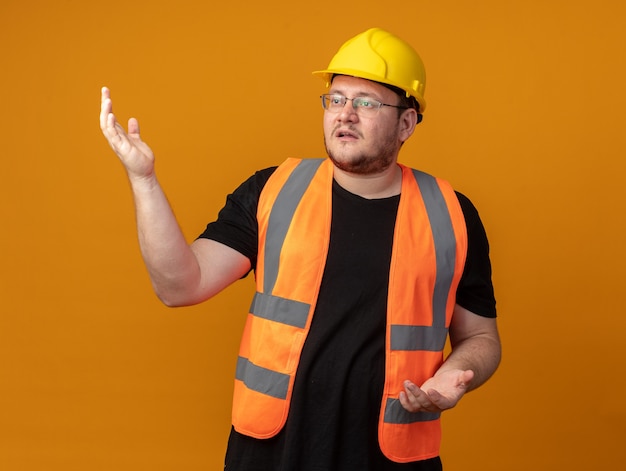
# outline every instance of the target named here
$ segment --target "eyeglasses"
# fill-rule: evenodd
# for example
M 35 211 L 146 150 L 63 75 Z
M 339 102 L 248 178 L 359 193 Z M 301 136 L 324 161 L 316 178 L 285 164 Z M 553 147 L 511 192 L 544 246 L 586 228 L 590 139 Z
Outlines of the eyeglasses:
M 402 109 L 408 109 L 407 107 L 388 104 L 366 97 L 362 97 L 348 98 L 339 94 L 325 94 L 320 96 L 323 108 L 329 112 L 338 113 L 342 111 L 348 100 L 352 101 L 352 106 L 356 113 L 363 116 L 373 116 L 377 114 L 381 107 L 385 106 Z

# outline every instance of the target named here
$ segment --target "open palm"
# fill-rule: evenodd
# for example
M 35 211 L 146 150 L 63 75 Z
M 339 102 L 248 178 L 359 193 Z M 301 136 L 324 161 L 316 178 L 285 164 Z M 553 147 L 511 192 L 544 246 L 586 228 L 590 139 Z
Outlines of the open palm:
M 143 178 L 152 176 L 154 171 L 154 154 L 148 145 L 141 140 L 138 121 L 134 118 L 130 118 L 128 122 L 128 129 L 127 133 L 117 121 L 115 116 L 112 111 L 112 103 L 109 88 L 102 88 L 100 122 L 101 130 L 115 152 L 118 156 L 128 172 L 130 178 Z

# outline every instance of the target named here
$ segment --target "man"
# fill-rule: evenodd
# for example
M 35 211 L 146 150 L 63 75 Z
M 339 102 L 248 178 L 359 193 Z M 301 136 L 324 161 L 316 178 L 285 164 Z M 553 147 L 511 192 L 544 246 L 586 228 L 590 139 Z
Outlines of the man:
M 329 91 L 322 96 L 325 142 L 329 159 L 288 160 L 278 167 L 259 171 L 230 195 L 218 218 L 190 246 L 186 241 L 154 173 L 154 155 L 140 137 L 137 120 L 129 119 L 127 134 L 115 120 L 108 89 L 102 89 L 101 129 L 127 170 L 135 202 L 140 245 L 156 294 L 168 307 L 201 303 L 254 269 L 257 287 L 244 332 L 236 373 L 232 429 L 226 459 L 226 470 L 440 470 L 440 413 L 455 406 L 465 393 L 483 384 L 499 366 L 500 354 L 487 239 L 476 210 L 466 197 L 453 191 L 448 183 L 397 163 L 400 147 L 412 134 L 423 113 L 425 73 L 421 59 L 408 44 L 388 32 L 374 28 L 355 37 L 343 45 L 326 70 L 315 72 L 326 81 Z M 452 350 L 444 362 L 443 349 L 448 332 Z

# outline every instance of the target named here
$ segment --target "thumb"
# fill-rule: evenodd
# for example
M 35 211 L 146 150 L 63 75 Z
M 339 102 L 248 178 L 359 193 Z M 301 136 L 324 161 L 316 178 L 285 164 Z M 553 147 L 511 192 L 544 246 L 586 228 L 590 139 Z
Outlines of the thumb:
M 459 387 L 466 389 L 474 377 L 475 373 L 471 370 L 466 370 L 461 373 L 461 374 L 459 378 Z
M 139 136 L 140 132 L 138 120 L 135 118 L 130 118 L 128 122 L 128 134 L 131 134 L 137 137 Z

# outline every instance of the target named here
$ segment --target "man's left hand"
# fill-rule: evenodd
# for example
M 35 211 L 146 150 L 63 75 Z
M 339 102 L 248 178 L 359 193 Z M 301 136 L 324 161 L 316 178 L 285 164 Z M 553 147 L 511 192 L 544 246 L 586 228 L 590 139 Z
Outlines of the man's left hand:
M 420 387 L 419 387 L 409 380 L 404 381 L 404 391 L 400 392 L 399 399 L 403 407 L 410 412 L 417 412 L 421 411 L 430 412 L 440 412 L 454 407 L 465 393 L 467 389 L 468 384 L 474 376 L 473 370 L 448 370 L 450 371 L 440 372 L 433 377 L 429 379 Z

